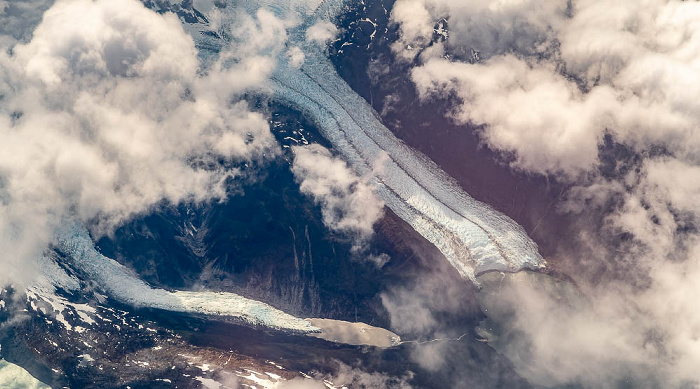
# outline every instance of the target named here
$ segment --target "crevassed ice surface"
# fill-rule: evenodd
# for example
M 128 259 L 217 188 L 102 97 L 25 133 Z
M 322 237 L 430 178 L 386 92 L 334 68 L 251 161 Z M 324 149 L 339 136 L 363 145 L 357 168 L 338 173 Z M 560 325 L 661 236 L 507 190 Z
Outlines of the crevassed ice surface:
M 105 257 L 96 250 L 87 230 L 82 225 L 72 222 L 65 222 L 58 231 L 55 240 L 56 248 L 66 255 L 71 266 L 83 273 L 91 280 L 95 282 L 114 298 L 123 303 L 137 307 L 146 307 L 193 314 L 213 315 L 231 318 L 255 325 L 259 325 L 275 329 L 306 333 L 320 331 L 306 320 L 292 316 L 265 303 L 245 298 L 236 294 L 205 291 L 179 291 L 171 292 L 166 290 L 153 288 L 147 284 L 129 269 L 112 259 Z M 54 266 L 52 271 L 44 271 L 42 275 L 58 286 L 65 286 L 67 275 L 60 275 L 61 271 Z M 51 268 L 50 261 L 44 260 L 47 264 L 41 267 Z
M 503 271 L 514 272 L 525 268 L 534 269 L 543 267 L 545 263 L 535 244 L 521 226 L 505 215 L 472 198 L 450 177 L 428 158 L 402 143 L 381 122 L 372 107 L 339 76 L 326 54 L 325 48 L 305 40 L 305 29 L 319 21 L 331 21 L 344 5 L 343 0 L 324 0 L 313 13 L 282 2 L 264 1 L 260 2 L 244 1 L 245 8 L 250 11 L 262 6 L 282 17 L 288 17 L 290 12 L 296 12 L 304 22 L 289 32 L 289 45 L 301 48 L 305 56 L 304 64 L 299 69 L 289 64 L 285 53 L 279 57 L 279 65 L 270 83 L 276 97 L 302 112 L 317 125 L 322 134 L 358 174 L 373 174 L 378 192 L 389 208 L 440 250 L 461 276 L 476 282 L 476 276 L 489 271 Z M 188 26 L 199 46 L 210 49 L 226 44 L 198 32 L 207 29 L 206 25 Z M 203 4 L 208 0 L 199 0 Z

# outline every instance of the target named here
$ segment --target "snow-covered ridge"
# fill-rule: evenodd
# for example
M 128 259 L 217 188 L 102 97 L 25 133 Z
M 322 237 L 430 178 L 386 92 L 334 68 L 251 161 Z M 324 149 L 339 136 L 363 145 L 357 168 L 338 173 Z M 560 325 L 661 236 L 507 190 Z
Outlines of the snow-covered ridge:
M 65 222 L 57 232 L 55 243 L 58 250 L 66 255 L 70 266 L 97 284 L 111 296 L 123 303 L 137 307 L 146 307 L 184 313 L 211 315 L 227 318 L 253 325 L 258 325 L 270 328 L 302 333 L 316 332 L 320 330 L 306 320 L 295 317 L 262 302 L 248 299 L 233 293 L 202 291 L 179 291 L 171 292 L 166 290 L 153 288 L 140 279 L 134 272 L 115 261 L 102 255 L 96 250 L 93 242 L 87 231 L 82 225 L 72 222 Z M 43 267 L 53 270 L 44 272 L 44 278 L 58 286 L 65 285 L 67 275 L 49 264 Z M 45 257 L 42 262 L 51 261 Z

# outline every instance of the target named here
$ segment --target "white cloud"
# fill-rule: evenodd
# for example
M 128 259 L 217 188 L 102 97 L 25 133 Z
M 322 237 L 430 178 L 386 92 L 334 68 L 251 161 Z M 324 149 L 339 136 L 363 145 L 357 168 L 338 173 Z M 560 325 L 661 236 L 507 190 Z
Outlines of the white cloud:
M 488 315 L 498 322 L 500 338 L 492 338 L 492 344 L 511 359 L 520 373 L 533 383 L 550 386 L 577 382 L 586 387 L 613 388 L 626 379 L 635 387 L 660 387 L 677 388 L 689 383 L 700 382 L 700 375 L 695 367 L 699 361 L 700 347 L 696 336 L 700 318 L 695 307 L 698 286 L 695 281 L 700 273 L 700 268 L 695 261 L 674 262 L 666 261 L 647 261 L 644 265 L 650 267 L 648 286 L 632 285 L 622 280 L 595 285 L 579 284 L 585 294 L 568 282 L 557 282 L 543 275 L 523 274 L 506 276 L 494 275 L 490 286 L 485 281 L 486 296 L 482 296 Z M 691 247 L 693 258 L 697 258 L 698 240 L 694 238 Z
M 294 67 L 299 68 L 303 65 L 305 58 L 305 56 L 303 52 L 298 46 L 294 46 L 287 51 L 287 55 L 289 58 L 289 63 Z
M 344 233 L 354 238 L 356 247 L 361 248 L 365 242 L 373 233 L 373 225 L 383 214 L 383 203 L 378 197 L 373 186 L 368 181 L 369 177 L 359 177 L 341 160 L 331 154 L 329 150 L 319 145 L 297 146 L 293 148 L 295 155 L 292 170 L 302 192 L 312 196 L 321 207 L 324 224 L 332 230 Z
M 222 159 L 235 162 L 256 161 L 277 152 L 277 146 L 264 117 L 251 111 L 239 96 L 265 79 L 275 64 L 263 58 L 247 57 L 247 61 L 232 63 L 225 61 L 238 54 L 231 51 L 200 76 L 196 48 L 174 15 L 159 15 L 134 0 L 113 1 L 63 0 L 55 3 L 43 16 L 30 41 L 0 53 L 0 94 L 4 95 L 0 127 L 0 244 L 5 272 L 0 281 L 18 283 L 31 278 L 33 273 L 24 271 L 52 239 L 53 225 L 65 217 L 75 217 L 89 223 L 96 234 L 103 234 L 133 215 L 147 211 L 160 202 L 203 201 L 225 196 L 225 179 L 239 175 L 235 169 L 222 169 L 216 161 Z M 257 20 L 263 19 L 267 28 L 275 28 L 274 20 L 260 12 Z
M 435 94 L 456 94 L 462 103 L 451 114 L 456 120 L 486 126 L 483 134 L 490 146 L 498 150 L 515 151 L 518 167 L 532 171 L 575 173 L 580 170 L 589 170 L 597 163 L 598 145 L 606 129 L 613 123 L 612 114 L 617 104 L 616 95 L 610 88 L 602 87 L 585 94 L 549 66 L 533 67 L 527 63 L 512 56 L 498 56 L 482 64 L 459 63 L 441 59 L 434 59 L 413 70 L 412 77 L 421 96 L 425 98 Z
M 487 125 L 483 140 L 493 149 L 515 153 L 518 167 L 542 173 L 561 172 L 572 174 L 595 168 L 602 133 L 608 131 L 618 140 L 640 150 L 660 144 L 683 157 L 698 160 L 698 140 L 694 130 L 700 123 L 698 103 L 690 91 L 700 88 L 700 79 L 697 75 L 697 59 L 700 55 L 700 29 L 694 21 L 700 10 L 698 2 L 648 1 L 641 5 L 633 1 L 618 2 L 613 6 L 598 0 L 576 1 L 568 11 L 566 1 L 544 1 L 472 2 L 468 4 L 439 1 L 404 0 L 398 2 L 391 16 L 404 34 L 393 50 L 403 57 L 406 44 L 413 44 L 413 57 L 430 43 L 433 25 L 438 18 L 447 17 L 450 34 L 442 50 L 423 50 L 420 64 L 413 72 L 413 79 L 424 98 L 447 92 L 455 93 L 463 103 L 457 109 L 456 121 Z M 475 64 L 442 59 L 444 53 L 466 60 L 470 49 L 479 50 L 481 61 Z M 404 7 L 425 9 L 429 14 L 404 12 Z M 544 146 L 537 153 L 533 152 L 533 141 Z M 572 150 L 572 142 L 580 142 L 581 150 Z
M 307 29 L 305 33 L 306 35 L 306 40 L 311 42 L 315 42 L 319 44 L 325 44 L 329 41 L 335 38 L 338 32 L 337 28 L 334 24 L 327 21 L 318 21 Z
M 643 348 L 645 331 L 652 328 L 653 321 L 623 298 L 622 290 L 617 290 L 618 294 L 608 291 L 599 293 L 591 303 L 579 297 L 571 284 L 558 282 L 541 275 L 522 273 L 517 275 L 503 276 L 496 274 L 486 276 L 494 286 L 487 286 L 488 294 L 482 293 L 481 297 L 490 317 L 497 319 L 500 338 L 491 338 L 490 342 L 513 361 L 518 372 L 532 383 L 547 386 L 580 383 L 585 387 L 611 388 L 631 375 L 635 385 L 645 369 L 653 376 L 654 361 L 661 355 L 652 346 Z M 483 329 L 493 328 L 491 323 L 485 323 Z
M 418 0 L 396 1 L 392 10 L 391 16 L 393 20 L 399 23 L 400 37 L 398 41 L 394 43 L 393 48 L 395 52 L 405 59 L 413 59 L 418 53 L 414 48 L 420 48 L 428 45 L 432 37 L 435 20 L 426 7 L 427 5 L 424 1 Z
M 495 1 L 484 0 L 470 1 L 426 0 L 402 0 L 396 2 L 391 15 L 392 22 L 399 24 L 400 38 L 392 47 L 400 58 L 413 59 L 432 42 L 436 22 L 443 17 L 448 21 L 449 39 L 445 42 L 447 50 L 454 55 L 469 55 L 472 48 L 477 51 L 485 58 L 512 51 L 530 53 L 540 50 L 544 50 L 552 43 L 552 31 L 565 19 L 566 1 L 507 0 Z M 439 56 L 442 50 L 432 52 Z
M 554 282 L 545 275 L 527 279 L 522 274 L 517 282 L 495 280 L 496 285 L 483 290 L 498 291 L 496 296 L 486 297 L 489 316 L 500 317 L 505 338 L 495 342 L 497 348 L 513 359 L 519 372 L 534 383 L 550 385 L 580 382 L 586 387 L 614 387 L 622 380 L 630 380 L 635 387 L 664 387 L 675 388 L 700 381 L 700 375 L 694 367 L 700 363 L 700 344 L 697 340 L 700 317 L 695 306 L 700 272 L 700 237 L 696 229 L 700 214 L 697 204 L 699 167 L 666 156 L 646 159 L 641 167 L 616 180 L 578 188 L 571 202 L 564 204 L 568 211 L 582 212 L 579 251 L 562 253 L 569 276 L 576 282 L 576 287 L 567 282 Z M 599 225 L 588 226 L 585 215 L 602 214 Z M 620 205 L 601 213 L 610 197 L 618 197 Z M 605 240 L 626 233 L 626 239 Z
M 336 372 L 332 375 L 327 375 L 322 378 L 333 383 L 333 385 L 344 387 L 387 389 L 411 389 L 410 381 L 414 374 L 408 370 L 402 377 L 394 377 L 384 373 L 378 372 L 371 372 L 364 370 L 361 366 L 357 367 L 350 366 L 341 362 L 337 362 L 338 367 Z
M 466 313 L 474 314 L 477 310 L 476 306 L 465 294 L 472 285 L 465 284 L 461 278 L 454 276 L 451 267 L 435 258 L 423 258 L 425 270 L 386 289 L 380 296 L 382 304 L 389 315 L 391 329 L 401 334 L 402 338 L 411 340 L 407 341 L 405 347 L 409 347 L 412 360 L 423 368 L 432 371 L 448 371 L 460 365 L 461 361 L 449 360 L 453 356 L 447 351 L 450 342 L 455 341 L 461 334 L 456 335 L 443 318 Z M 460 380 L 460 374 L 453 374 L 451 378 L 455 383 Z M 464 331 L 463 327 L 455 330 Z
M 391 16 L 403 35 L 393 48 L 398 58 L 417 59 L 410 75 L 422 99 L 452 96 L 458 102 L 447 114 L 457 122 L 482 125 L 481 138 L 492 149 L 512 156 L 514 169 L 551 176 L 573 187 L 557 209 L 577 215 L 576 251 L 557 253 L 561 268 L 578 284 L 580 292 L 562 291 L 539 282 L 511 285 L 501 290 L 499 301 L 508 306 L 510 335 L 516 335 L 505 349 L 524 376 L 542 385 L 581 383 L 586 387 L 613 387 L 621 380 L 630 379 L 639 387 L 675 387 L 700 382 L 696 367 L 700 362 L 700 347 L 697 342 L 700 320 L 693 305 L 697 290 L 700 209 L 697 205 L 700 194 L 700 103 L 696 96 L 700 86 L 700 2 L 664 0 L 606 2 L 601 0 L 559 1 L 495 1 L 399 0 Z M 616 175 L 599 173 L 599 150 L 607 134 L 621 149 L 613 156 Z M 447 20 L 449 34 L 445 43 L 432 42 L 433 26 L 441 17 Z M 582 291 L 588 299 L 572 302 L 567 299 Z
M 327 387 L 320 381 L 303 378 L 296 378 L 286 381 L 281 381 L 275 386 L 280 389 L 324 389 Z

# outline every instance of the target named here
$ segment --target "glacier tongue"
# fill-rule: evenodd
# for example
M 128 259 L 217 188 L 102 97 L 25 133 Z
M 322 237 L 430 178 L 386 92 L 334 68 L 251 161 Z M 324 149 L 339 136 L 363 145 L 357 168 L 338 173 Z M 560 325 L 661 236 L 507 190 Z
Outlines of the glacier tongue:
M 360 97 L 337 75 L 329 62 L 306 48 L 306 63 L 299 69 L 281 66 L 273 79 L 273 87 L 278 97 L 300 110 L 317 123 L 321 132 L 359 174 L 374 174 L 378 192 L 389 208 L 439 249 L 462 276 L 475 282 L 476 275 L 492 270 L 509 271 L 540 267 L 544 262 L 537 250 L 537 246 L 519 225 L 506 216 L 469 196 L 431 161 L 399 141 L 376 117 L 371 107 Z
M 205 291 L 179 291 L 171 292 L 166 290 L 153 288 L 140 279 L 134 272 L 115 261 L 102 255 L 96 250 L 87 230 L 81 225 L 74 222 L 65 222 L 57 232 L 55 242 L 57 248 L 67 256 L 71 266 L 99 285 L 116 300 L 135 307 L 147 307 L 185 313 L 211 315 L 242 321 L 246 323 L 276 329 L 304 333 L 318 332 L 320 330 L 306 320 L 292 316 L 265 303 L 245 298 L 236 294 Z M 44 277 L 50 278 L 54 273 L 45 272 Z M 62 283 L 62 279 L 50 280 L 51 281 Z
M 359 175 L 373 174 L 378 192 L 389 208 L 440 250 L 461 276 L 477 284 L 476 276 L 491 271 L 515 272 L 524 269 L 538 269 L 546 265 L 536 245 L 520 225 L 505 215 L 471 197 L 450 177 L 428 158 L 401 142 L 381 122 L 373 108 L 341 78 L 328 58 L 324 48 L 315 42 L 306 40 L 305 30 L 319 21 L 332 21 L 345 5 L 345 0 L 323 0 L 313 13 L 290 6 L 283 2 L 267 0 L 257 1 L 248 0 L 242 3 L 245 10 L 252 12 L 260 7 L 268 8 L 281 17 L 295 16 L 304 21 L 288 31 L 288 46 L 298 46 L 304 54 L 304 61 L 300 68 L 289 63 L 289 57 L 285 54 L 279 55 L 278 64 L 269 86 L 274 92 L 275 97 L 305 114 Z M 203 33 L 209 27 L 203 24 L 187 25 L 198 47 L 208 49 L 225 47 L 226 42 Z
M 318 125 L 320 131 L 359 174 L 374 174 L 379 193 L 390 209 L 437 247 L 462 276 L 476 282 L 476 276 L 489 271 L 503 271 L 514 272 L 525 268 L 532 269 L 541 268 L 545 263 L 535 244 L 521 226 L 505 215 L 472 198 L 431 160 L 401 142 L 381 122 L 372 107 L 349 86 L 337 73 L 321 47 L 312 42 L 304 42 L 302 31 L 292 31 L 290 35 L 304 52 L 305 60 L 301 68 L 288 65 L 282 57 L 272 82 L 276 96 L 303 112 Z M 332 10 L 332 4 L 343 2 L 326 0 L 322 5 Z

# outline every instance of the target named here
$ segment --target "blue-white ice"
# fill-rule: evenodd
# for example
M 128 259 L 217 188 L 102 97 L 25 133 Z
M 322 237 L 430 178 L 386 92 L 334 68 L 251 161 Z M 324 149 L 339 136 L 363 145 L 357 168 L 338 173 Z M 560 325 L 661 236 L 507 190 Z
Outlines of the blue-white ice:
M 9 362 L 3 359 L 0 359 L 0 387 L 7 389 L 50 389 L 50 387 L 33 377 L 28 371 L 17 365 Z
M 278 67 L 269 85 L 277 98 L 303 112 L 307 118 L 315 122 L 323 135 L 359 175 L 372 174 L 380 195 L 389 208 L 440 250 L 461 276 L 476 282 L 476 276 L 489 271 L 501 271 L 514 272 L 525 268 L 534 269 L 541 268 L 545 262 L 538 252 L 537 246 L 520 226 L 507 216 L 472 198 L 431 160 L 402 143 L 381 122 L 372 107 L 343 81 L 327 57 L 325 48 L 315 42 L 306 42 L 305 29 L 320 21 L 330 21 L 343 7 L 343 0 L 325 0 L 314 11 L 303 6 L 309 2 L 251 1 L 237 2 L 235 6 L 244 8 L 251 12 L 262 6 L 283 18 L 288 18 L 293 11 L 304 22 L 289 32 L 289 47 L 298 46 L 305 55 L 304 63 L 298 68 L 289 63 L 286 53 L 280 54 Z M 197 32 L 207 29 L 207 25 L 188 26 L 199 46 L 211 50 L 227 44 Z M 209 0 L 199 0 L 194 3 L 205 7 Z
M 380 195 L 389 208 L 437 247 L 462 276 L 475 281 L 478 274 L 493 270 L 514 272 L 526 268 L 538 268 L 545 265 L 535 244 L 513 220 L 469 196 L 433 162 L 402 143 L 381 122 L 372 108 L 339 77 L 320 44 L 305 41 L 305 29 L 319 21 L 330 21 L 343 5 L 341 0 L 326 0 L 314 9 L 308 1 L 254 1 L 240 0 L 234 4 L 251 12 L 262 6 L 283 17 L 296 14 L 303 22 L 289 32 L 289 47 L 298 46 L 306 57 L 300 68 L 289 64 L 286 52 L 279 56 L 279 65 L 266 88 L 279 99 L 298 109 L 317 124 L 320 131 L 359 175 L 371 175 Z M 66 221 L 57 232 L 55 243 L 68 259 L 68 265 L 101 287 L 112 297 L 128 305 L 160 309 L 178 312 L 226 317 L 266 327 L 305 333 L 320 331 L 309 322 L 276 309 L 267 304 L 230 293 L 174 291 L 152 288 L 129 269 L 99 253 L 85 228 L 79 224 Z M 51 284 L 69 291 L 79 288 L 79 282 L 49 258 L 43 258 L 41 265 L 43 277 L 39 284 Z M 227 43 L 199 33 L 209 27 L 205 24 L 186 26 L 200 46 L 214 51 Z M 212 8 L 211 0 L 194 0 L 205 11 Z
M 320 331 L 306 320 L 295 317 L 261 302 L 245 298 L 236 294 L 205 291 L 170 291 L 153 288 L 140 279 L 134 272 L 115 261 L 102 255 L 97 251 L 87 230 L 80 224 L 66 221 L 57 232 L 55 240 L 56 248 L 67 256 L 68 265 L 79 272 L 98 285 L 112 297 L 121 302 L 136 307 L 145 307 L 194 314 L 210 315 L 242 321 L 249 324 L 264 326 L 270 328 L 305 333 Z M 52 264 L 50 258 L 42 258 L 43 276 L 57 286 L 70 289 L 71 283 L 70 278 L 63 270 Z

